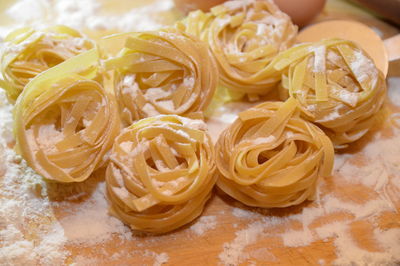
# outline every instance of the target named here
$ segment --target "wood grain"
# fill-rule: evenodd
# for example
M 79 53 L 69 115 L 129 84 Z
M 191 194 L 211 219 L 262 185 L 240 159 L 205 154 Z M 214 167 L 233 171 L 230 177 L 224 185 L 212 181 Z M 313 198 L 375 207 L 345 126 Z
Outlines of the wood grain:
M 214 194 L 204 210 L 203 216 L 215 216 L 217 221 L 216 227 L 199 236 L 189 229 L 193 223 L 171 233 L 159 236 L 147 236 L 133 235 L 132 240 L 126 241 L 120 239 L 117 235 L 101 244 L 87 245 L 68 243 L 65 247 L 71 253 L 70 257 L 66 260 L 66 264 L 72 263 L 94 265 L 153 265 L 154 259 L 149 250 L 158 253 L 166 252 L 170 258 L 166 265 L 217 265 L 221 263 L 219 256 L 224 250 L 224 246 L 234 243 L 236 236 L 252 226 L 263 224 L 264 228 L 256 235 L 256 239 L 244 245 L 237 262 L 241 265 L 248 265 L 252 263 L 258 265 L 317 265 L 321 263 L 331 264 L 337 257 L 338 250 L 334 243 L 336 237 L 328 237 L 321 240 L 315 233 L 325 225 L 335 222 L 344 222 L 348 224 L 350 229 L 348 234 L 353 242 L 361 249 L 371 252 L 381 252 L 385 249 L 378 244 L 373 233 L 375 228 L 386 230 L 400 227 L 400 190 L 395 186 L 389 186 L 385 193 L 376 191 L 369 186 L 349 182 L 347 177 L 343 176 L 339 167 L 331 177 L 321 180 L 323 184 L 320 189 L 321 196 L 329 193 L 346 203 L 362 206 L 372 200 L 388 196 L 393 203 L 394 209 L 379 213 L 375 219 L 365 219 L 347 211 L 339 210 L 328 213 L 314 219 L 307 224 L 301 223 L 302 219 L 295 219 L 312 208 L 323 208 L 318 201 L 304 203 L 298 206 L 282 209 L 268 209 L 248 208 L 236 202 L 216 189 Z M 56 219 L 61 220 L 68 215 L 66 210 L 80 205 L 88 201 L 97 183 L 104 181 L 100 173 L 99 176 L 81 184 L 61 187 L 57 185 L 47 187 L 52 202 L 63 202 L 62 206 L 53 205 Z M 350 157 L 344 162 L 363 168 L 370 162 L 365 158 L 364 149 L 372 141 L 379 141 L 383 139 L 391 139 L 394 135 L 393 126 L 387 121 L 378 125 L 375 129 L 345 152 Z M 298 247 L 285 247 L 282 237 L 289 230 L 301 232 L 308 231 L 315 236 L 315 240 L 307 245 Z M 396 33 L 396 29 L 371 17 L 350 15 L 350 17 L 379 28 L 387 38 Z M 333 12 L 329 13 L 325 12 L 317 21 L 329 18 L 342 18 L 347 16 Z M 392 105 L 388 102 L 386 106 L 386 118 L 392 113 L 400 112 L 400 108 Z M 87 192 L 87 196 L 73 200 L 64 200 L 69 196 L 81 191 Z M 248 217 L 236 217 L 233 212 L 238 208 L 248 212 Z M 96 39 L 110 32 L 86 32 Z M 400 178 L 400 172 L 396 175 L 389 176 L 389 181 Z M 122 10 L 121 6 L 131 2 L 124 0 L 118 8 L 118 13 Z M 389 75 L 394 75 L 395 71 L 389 71 Z M 111 256 L 114 254 L 123 254 L 120 256 Z M 393 145 L 400 145 L 394 141 Z

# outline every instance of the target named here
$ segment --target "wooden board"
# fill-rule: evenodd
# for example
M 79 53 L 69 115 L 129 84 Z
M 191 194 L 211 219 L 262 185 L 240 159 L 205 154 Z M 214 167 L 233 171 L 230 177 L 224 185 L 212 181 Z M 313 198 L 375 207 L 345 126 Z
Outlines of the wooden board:
M 389 119 L 393 113 L 400 112 L 400 107 L 393 105 L 388 101 L 380 124 L 370 133 L 347 150 L 338 155 L 333 176 L 320 181 L 319 200 L 312 202 L 306 202 L 298 206 L 282 209 L 268 209 L 248 208 L 236 202 L 216 189 L 205 209 L 203 215 L 215 219 L 216 223 L 211 223 L 211 228 L 199 235 L 192 229 L 198 220 L 174 232 L 160 236 L 132 235 L 127 241 L 116 234 L 97 244 L 68 242 L 65 247 L 71 254 L 64 263 L 69 264 L 74 262 L 80 265 L 152 265 L 154 261 L 154 252 L 158 254 L 165 253 L 170 257 L 165 265 L 216 265 L 222 262 L 245 265 L 303 265 L 330 264 L 338 259 L 348 258 L 355 247 L 366 253 L 393 252 L 390 248 L 380 245 L 376 236 L 394 228 L 400 228 L 400 150 L 395 148 L 400 146 L 400 130 Z M 56 218 L 64 228 L 66 237 L 76 238 L 77 232 L 71 231 L 76 228 L 65 224 L 66 218 L 73 216 L 72 212 L 91 202 L 96 191 L 96 186 L 102 186 L 103 179 L 100 172 L 97 176 L 79 185 L 49 185 L 47 189 L 53 203 L 52 207 Z M 336 12 L 331 6 L 332 13 L 326 12 L 318 19 L 351 17 L 378 28 L 385 38 L 397 33 L 396 29 L 364 13 L 348 15 Z M 252 104 L 233 103 L 227 106 L 223 113 L 234 113 L 246 108 Z M 209 123 L 214 136 L 227 125 L 211 119 Z M 97 38 L 105 32 L 88 32 L 92 36 Z M 87 230 L 97 225 L 94 219 L 92 224 L 87 224 Z M 389 76 L 400 75 L 394 70 L 389 70 Z M 121 12 L 121 6 L 130 1 L 122 1 L 116 12 Z M 361 263 L 362 257 L 356 257 L 355 263 Z M 383 181 L 384 185 L 374 184 L 373 181 Z M 349 251 L 344 250 L 349 243 Z M 378 213 L 373 210 L 386 210 Z M 366 175 L 364 182 L 362 175 Z M 386 175 L 386 179 L 379 176 Z M 398 160 L 392 160 L 397 156 Z

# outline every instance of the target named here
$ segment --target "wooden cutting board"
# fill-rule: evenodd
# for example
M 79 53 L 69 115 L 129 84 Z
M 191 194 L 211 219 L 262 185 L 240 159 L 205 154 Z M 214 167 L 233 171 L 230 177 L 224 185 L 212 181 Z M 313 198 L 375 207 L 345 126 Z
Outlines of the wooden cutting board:
M 135 235 L 125 234 L 129 239 L 121 239 L 121 234 L 114 234 L 103 241 L 92 243 L 68 242 L 65 247 L 71 254 L 64 263 L 68 264 L 74 262 L 80 265 L 151 265 L 158 261 L 163 263 L 165 256 L 155 256 L 164 253 L 169 257 L 165 265 L 215 265 L 219 264 L 262 265 L 317 265 L 346 262 L 353 251 L 356 264 L 362 262 L 364 254 L 389 254 L 400 247 L 400 239 L 392 240 L 393 247 L 381 246 L 380 237 L 386 237 L 385 232 L 400 227 L 400 151 L 394 147 L 400 147 L 400 123 L 396 126 L 390 118 L 395 113 L 400 112 L 400 107 L 392 104 L 388 100 L 379 125 L 365 137 L 337 156 L 333 176 L 322 180 L 316 201 L 304 203 L 298 206 L 282 209 L 266 209 L 248 208 L 236 202 L 216 189 L 214 194 L 208 203 L 201 218 L 179 230 L 162 236 Z M 66 224 L 82 206 L 88 206 L 96 195 L 102 188 L 103 179 L 100 172 L 97 177 L 78 185 L 49 185 L 48 190 L 56 219 L 61 222 L 67 238 L 76 239 L 80 232 L 74 230 L 92 230 L 96 223 L 79 226 L 70 226 Z M 384 39 L 396 33 L 397 29 L 360 11 L 350 10 L 348 15 L 341 9 L 342 1 L 330 1 L 326 10 L 316 21 L 333 18 L 349 18 L 356 19 L 379 30 Z M 100 0 L 108 6 L 108 12 L 123 12 L 125 6 L 132 6 L 131 1 L 110 1 Z M 218 114 L 232 114 L 249 107 L 250 103 L 231 103 Z M 210 130 L 215 137 L 227 125 L 215 119 L 209 119 Z M 389 77 L 400 76 L 395 69 L 400 69 L 397 61 L 390 66 Z M 96 39 L 106 32 L 86 32 Z M 147 1 L 135 1 L 135 5 L 139 5 Z M 92 206 L 99 207 L 98 201 Z

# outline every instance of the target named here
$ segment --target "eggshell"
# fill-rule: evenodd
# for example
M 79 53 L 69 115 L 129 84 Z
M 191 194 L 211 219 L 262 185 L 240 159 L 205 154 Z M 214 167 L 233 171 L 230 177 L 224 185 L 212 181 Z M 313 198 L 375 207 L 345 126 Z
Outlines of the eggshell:
M 307 24 L 319 14 L 322 10 L 325 4 L 326 0 L 275 0 L 275 2 L 281 10 L 290 16 L 293 22 L 299 26 L 303 26 Z

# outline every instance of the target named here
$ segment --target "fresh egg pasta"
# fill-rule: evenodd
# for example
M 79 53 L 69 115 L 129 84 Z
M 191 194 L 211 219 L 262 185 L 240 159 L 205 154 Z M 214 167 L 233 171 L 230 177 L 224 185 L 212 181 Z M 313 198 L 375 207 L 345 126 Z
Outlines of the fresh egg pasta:
M 94 43 L 75 30 L 66 26 L 55 26 L 42 30 L 38 30 L 28 27 L 19 29 L 9 34 L 5 39 L 4 47 L 2 52 L 1 61 L 1 71 L 4 80 L 0 84 L 7 92 L 9 99 L 14 102 L 29 81 L 42 72 L 70 58 L 94 47 Z
M 250 99 L 256 99 L 260 95 L 266 95 L 280 80 L 280 73 L 266 69 L 268 65 L 277 54 L 293 45 L 297 34 L 297 28 L 286 14 L 280 11 L 273 1 L 267 0 L 237 0 L 226 2 L 211 9 L 210 13 L 205 13 L 199 10 L 192 12 L 182 21 L 178 23 L 177 27 L 197 36 L 202 40 L 207 42 L 216 58 L 220 72 L 221 84 L 238 93 L 247 94 Z
M 371 127 L 375 124 L 378 113 L 381 109 L 386 95 L 386 83 L 383 74 L 378 70 L 370 57 L 359 47 L 351 41 L 336 39 L 332 39 L 314 43 L 306 43 L 292 48 L 278 55 L 271 66 L 278 71 L 284 70 L 280 92 L 282 100 L 290 96 L 298 100 L 300 106 L 306 118 L 320 126 L 332 140 L 336 148 L 345 148 L 350 143 L 359 139 L 368 132 Z
M 121 114 L 124 122 L 128 126 L 139 119 L 160 114 L 169 114 L 186 116 L 192 113 L 201 112 L 209 105 L 217 85 L 218 71 L 215 61 L 207 46 L 196 38 L 176 29 L 170 28 L 155 32 L 144 32 L 127 34 L 125 46 L 117 56 L 110 58 L 105 61 L 106 70 L 114 70 L 116 94 L 120 103 Z
M 119 133 L 121 125 L 116 101 L 111 89 L 104 88 L 97 71 L 98 52 L 94 49 L 83 53 L 64 62 L 35 77 L 25 88 L 16 103 L 14 115 L 17 150 L 33 169 L 48 180 L 63 182 L 79 182 L 88 178 L 93 171 L 104 165 L 107 158 L 106 154 L 112 146 L 114 139 Z
M 299 204 L 308 199 L 314 199 L 318 178 L 330 176 L 332 170 L 334 158 L 334 150 L 330 139 L 316 126 L 301 117 L 297 102 L 293 97 L 284 102 L 267 102 L 256 106 L 240 113 L 236 121 L 221 133 L 216 146 L 216 164 L 219 171 L 217 186 L 226 193 L 237 200 L 249 206 L 270 208 L 271 207 L 285 207 Z
M 165 233 L 178 228 L 190 222 L 200 215 L 215 183 L 214 171 L 215 167 L 214 148 L 206 129 L 206 125 L 200 120 L 194 120 L 173 115 L 160 115 L 140 120 L 124 130 L 115 140 L 106 174 L 106 183 L 108 198 L 111 204 L 111 213 L 130 226 L 133 230 L 156 233 Z

